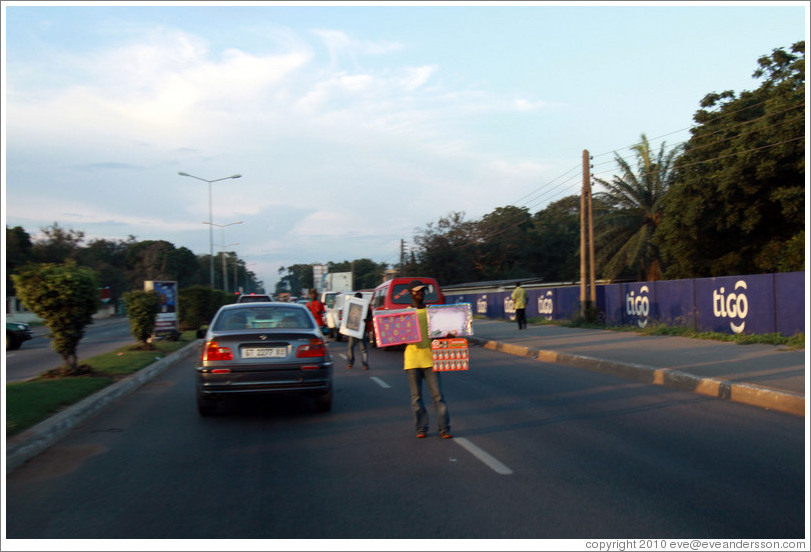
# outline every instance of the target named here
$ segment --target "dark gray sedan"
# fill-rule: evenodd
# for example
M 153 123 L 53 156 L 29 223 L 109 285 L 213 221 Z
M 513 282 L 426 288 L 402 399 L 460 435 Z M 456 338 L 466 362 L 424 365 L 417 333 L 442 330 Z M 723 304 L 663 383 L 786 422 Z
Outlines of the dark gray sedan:
M 290 303 L 266 302 L 234 304 L 221 307 L 214 317 L 205 335 L 201 358 L 196 370 L 197 405 L 201 415 L 210 415 L 216 413 L 219 400 L 228 397 L 298 393 L 314 396 L 318 411 L 326 412 L 331 409 L 333 396 L 332 359 L 319 328 L 306 306 Z

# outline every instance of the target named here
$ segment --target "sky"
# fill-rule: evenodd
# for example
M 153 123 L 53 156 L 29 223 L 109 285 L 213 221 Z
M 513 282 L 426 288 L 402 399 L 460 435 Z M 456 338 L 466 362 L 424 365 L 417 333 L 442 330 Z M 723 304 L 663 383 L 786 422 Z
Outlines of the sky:
M 808 37 L 807 2 L 772 2 L 547 3 L 543 2 L 281 2 L 141 3 L 2 2 L 3 220 L 8 227 L 21 226 L 35 238 L 52 224 L 85 233 L 85 240 L 165 240 L 199 254 L 234 250 L 271 292 L 284 266 L 366 258 L 391 265 L 399 262 L 401 239 L 410 247 L 415 234 L 455 211 L 474 221 L 501 206 L 516 205 L 535 213 L 561 197 L 580 193 L 583 150 L 593 156 L 594 174 L 604 179 L 611 173 L 615 152 L 632 161 L 630 147 L 645 134 L 655 148 L 685 141 L 702 98 L 710 92 L 755 90 L 761 83 L 752 77 L 758 58 Z

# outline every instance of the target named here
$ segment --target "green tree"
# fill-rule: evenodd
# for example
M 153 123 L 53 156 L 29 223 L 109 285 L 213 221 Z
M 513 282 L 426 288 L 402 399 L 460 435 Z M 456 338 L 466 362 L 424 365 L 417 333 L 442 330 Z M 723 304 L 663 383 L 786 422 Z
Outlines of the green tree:
M 199 285 L 180 289 L 178 301 L 179 308 L 178 315 L 181 330 L 198 329 L 209 324 L 220 307 L 233 302 L 233 296 L 228 294 L 221 290 L 213 290 L 207 285 Z
M 372 289 L 382 282 L 385 271 L 388 267 L 386 263 L 377 263 L 367 258 L 353 260 L 355 289 L 359 290 L 362 289 Z
M 7 295 L 16 295 L 11 277 L 11 275 L 33 260 L 32 247 L 33 247 L 30 236 L 22 227 L 18 226 L 10 229 L 7 225 L 5 246 L 6 256 L 6 275 Z
M 580 237 L 580 196 L 568 196 L 550 204 L 543 210 L 536 213 L 533 217 L 533 227 L 529 232 L 530 248 L 530 257 L 528 265 L 531 273 L 547 282 L 576 281 L 579 277 L 580 263 L 579 259 Z
M 464 212 L 453 212 L 434 223 L 429 223 L 426 228 L 415 235 L 414 241 L 417 248 L 416 254 L 418 270 L 427 276 L 431 276 L 437 279 L 441 285 L 445 285 L 476 280 L 475 264 L 477 256 L 476 246 L 479 238 L 477 222 L 464 220 Z
M 101 286 L 110 288 L 113 301 L 123 296 L 123 294 L 130 286 L 125 270 L 125 261 L 128 242 L 102 239 L 93 239 L 77 253 L 77 260 L 81 265 L 90 267 L 96 272 Z
M 637 279 L 646 281 L 662 279 L 662 260 L 658 247 L 653 241 L 654 234 L 661 220 L 665 196 L 674 179 L 673 162 L 679 148 L 667 150 L 663 142 L 657 155 L 651 148 L 646 136 L 642 134 L 640 143 L 631 148 L 636 155 L 636 172 L 627 161 L 615 153 L 619 171 L 610 182 L 595 178 L 607 191 L 594 194 L 595 203 L 595 263 L 606 278 L 617 278 L 627 269 L 635 270 Z
M 275 294 L 286 292 L 295 295 L 299 294 L 304 289 L 309 289 L 313 287 L 313 264 L 297 264 L 287 267 L 280 267 L 278 271 L 281 274 L 286 273 L 276 285 Z
M 32 251 L 36 262 L 56 264 L 63 263 L 68 259 L 75 258 L 79 250 L 84 239 L 84 232 L 60 227 L 58 223 L 54 222 L 52 226 L 40 229 L 45 238 L 34 241 Z
M 476 240 L 479 244 L 476 248 L 475 269 L 479 279 L 487 280 L 511 278 L 525 278 L 534 276 L 530 267 L 532 259 L 532 246 L 530 232 L 533 227 L 532 217 L 526 207 L 506 206 L 497 208 L 483 217 L 478 223 Z
M 93 270 L 85 267 L 79 267 L 74 260 L 70 259 L 62 264 L 29 264 L 12 277 L 19 297 L 27 307 L 42 319 L 52 334 L 52 347 L 62 357 L 64 364 L 59 371 L 60 375 L 71 376 L 87 372 L 79 366 L 76 352 L 77 346 L 83 337 L 85 327 L 92 322 L 92 315 L 98 310 L 98 285 L 96 276 Z
M 804 42 L 797 42 L 788 51 L 776 48 L 770 56 L 761 57 L 753 77 L 765 79 L 757 90 L 736 95 L 731 91 L 709 94 L 701 101 L 701 109 L 693 116 L 697 125 L 676 164 L 678 179 L 669 192 L 660 227 L 655 239 L 669 260 L 666 275 L 671 278 L 708 277 L 741 274 L 804 270 L 805 125 L 805 65 Z
M 160 309 L 159 295 L 154 291 L 141 291 L 137 290 L 124 293 L 124 299 L 132 336 L 138 341 L 137 347 L 144 350 L 151 350 L 155 348 L 149 341 L 154 331 L 156 323 L 156 317 Z

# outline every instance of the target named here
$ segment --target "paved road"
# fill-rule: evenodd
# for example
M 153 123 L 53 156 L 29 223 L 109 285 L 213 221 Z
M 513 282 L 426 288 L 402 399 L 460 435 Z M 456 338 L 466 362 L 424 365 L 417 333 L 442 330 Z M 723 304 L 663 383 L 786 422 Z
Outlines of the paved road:
M 471 351 L 471 371 L 442 374 L 456 438 L 445 442 L 433 434 L 426 440 L 415 440 L 410 416 L 407 381 L 401 369 L 401 352 L 373 351 L 371 371 L 347 370 L 337 361 L 335 406 L 332 413 L 320 414 L 305 400 L 230 405 L 222 416 L 201 419 L 195 411 L 191 360 L 178 363 L 148 384 L 77 427 L 67 438 L 7 476 L 7 534 L 9 538 L 218 538 L 222 539 L 413 538 L 802 538 L 804 530 L 805 427 L 800 417 L 475 347 Z M 334 354 L 342 354 L 345 344 L 331 344 Z
M 495 320 L 473 320 L 474 336 L 471 340 L 489 348 L 512 354 L 591 370 L 657 385 L 666 385 L 721 399 L 749 404 L 802 416 L 806 413 L 808 351 L 762 344 L 740 345 L 736 343 L 668 336 L 650 336 L 633 332 L 572 328 L 557 325 L 535 326 L 519 331 L 514 323 Z
M 35 326 L 33 330 L 35 337 L 31 340 L 24 342 L 20 349 L 12 351 L 6 351 L 4 376 L 7 382 L 21 381 L 34 377 L 43 372 L 61 365 L 63 359 L 52 349 L 47 328 L 40 326 Z M 84 359 L 113 350 L 126 345 L 136 343 L 131 334 L 128 318 L 112 318 L 97 321 L 93 324 L 87 326 L 85 336 L 80 343 L 77 350 L 80 362 Z

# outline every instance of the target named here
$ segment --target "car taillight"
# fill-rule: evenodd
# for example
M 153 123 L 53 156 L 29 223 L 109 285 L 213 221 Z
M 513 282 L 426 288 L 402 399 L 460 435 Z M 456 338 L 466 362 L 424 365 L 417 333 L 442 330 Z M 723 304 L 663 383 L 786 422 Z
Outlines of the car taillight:
M 220 361 L 233 360 L 233 355 L 230 349 L 226 347 L 220 347 L 216 341 L 209 341 L 204 346 L 202 358 L 203 361 Z
M 313 338 L 308 345 L 302 345 L 297 348 L 296 357 L 300 358 L 317 357 L 325 356 L 326 350 L 323 340 L 319 339 Z

